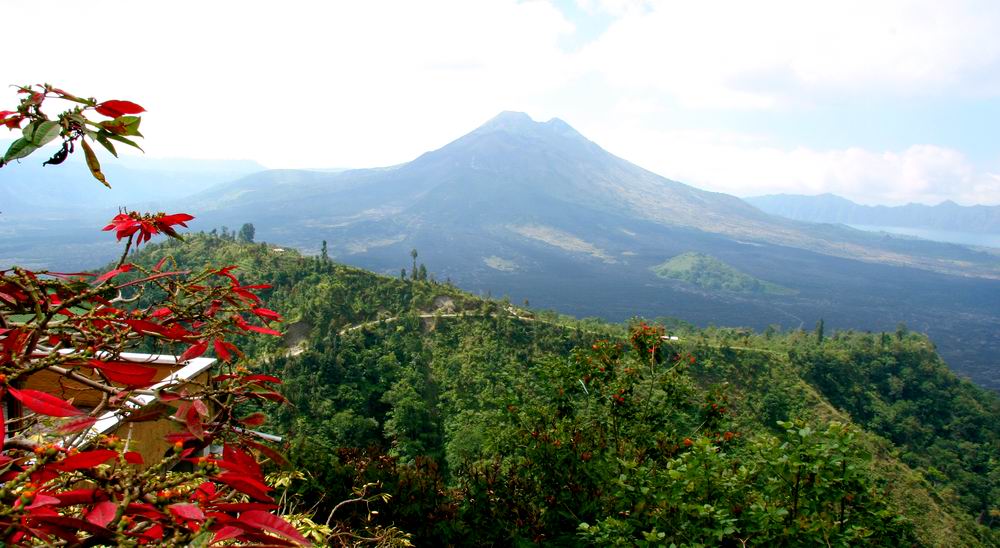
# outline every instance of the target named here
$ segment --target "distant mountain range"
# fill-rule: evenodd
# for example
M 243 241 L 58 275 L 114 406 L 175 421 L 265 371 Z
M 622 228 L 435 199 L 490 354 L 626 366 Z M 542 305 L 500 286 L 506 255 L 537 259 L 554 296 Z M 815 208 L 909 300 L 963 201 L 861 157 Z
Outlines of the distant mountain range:
M 387 168 L 325 173 L 291 170 L 269 171 L 208 189 L 187 202 L 205 205 L 203 214 L 224 224 L 237 224 L 248 215 L 275 235 L 301 245 L 315 245 L 315 233 L 326 233 L 341 253 L 353 254 L 418 238 L 419 234 L 475 233 L 497 241 L 523 238 L 573 245 L 568 238 L 585 236 L 595 228 L 587 220 L 609 220 L 616 217 L 668 227 L 687 228 L 752 242 L 765 242 L 883 264 L 913 266 L 942 272 L 1000 278 L 1000 262 L 997 257 L 953 246 L 893 239 L 841 227 L 807 224 L 769 215 L 733 196 L 700 190 L 662 177 L 612 155 L 557 118 L 540 124 L 523 113 L 504 112 L 479 128 L 436 151 L 426 153 L 412 162 Z M 595 237 L 610 237 L 602 231 Z
M 744 325 L 762 329 L 771 324 L 809 328 L 822 317 L 828 327 L 894 331 L 899 321 L 931 334 L 957 369 L 999 389 L 995 368 L 1000 345 L 994 334 L 1000 330 L 1000 255 L 959 246 L 869 233 L 838 225 L 806 223 L 770 215 L 730 195 L 703 191 L 657 175 L 610 154 L 559 119 L 538 123 L 523 113 L 505 112 L 450 144 L 407 163 L 384 168 L 325 173 L 289 170 L 263 172 L 211 188 L 184 201 L 206 227 L 254 222 L 259 238 L 317 252 L 323 240 L 335 259 L 395 276 L 410 265 L 409 250 L 416 248 L 432 274 L 467 289 L 502 295 L 572 314 L 619 320 L 635 315 L 679 317 L 699 324 Z M 715 291 L 681 279 L 659 277 L 654 269 L 677 255 L 701 252 L 748 276 L 784 289 L 773 292 Z
M 871 206 L 861 205 L 832 194 L 825 194 L 813 196 L 782 194 L 745 198 L 747 202 L 768 213 L 795 220 L 812 222 L 911 228 L 1000 234 L 1000 206 L 961 206 L 949 200 L 934 206 L 911 203 L 903 206 Z
M 98 209 L 105 213 L 108 208 L 127 206 L 132 208 L 149 207 L 161 207 L 164 203 L 193 194 L 213 185 L 233 180 L 266 169 L 256 162 L 241 160 L 148 159 L 140 156 L 123 156 L 117 159 L 105 154 L 101 156 L 103 170 L 112 186 L 109 190 L 93 179 L 84 164 L 82 154 L 73 155 L 63 166 L 42 166 L 48 151 L 42 150 L 17 164 L 0 168 L 0 213 L 13 216 L 57 212 L 70 212 L 77 214 L 86 209 Z M 0 141 L 0 149 L 5 150 L 8 143 Z
M 394 276 L 411 267 L 410 250 L 416 249 L 432 275 L 472 291 L 510 296 L 513 300 L 580 316 L 598 316 L 617 321 L 637 315 L 678 317 L 698 324 L 737 325 L 764 329 L 771 324 L 809 329 L 822 317 L 827 327 L 893 332 L 899 322 L 930 333 L 951 365 L 984 385 L 1000 389 L 996 358 L 1000 351 L 1000 254 L 960 246 L 865 232 L 838 225 L 807 223 L 771 215 L 733 196 L 705 191 L 659 176 L 609 153 L 561 120 L 536 122 L 523 113 L 505 112 L 442 148 L 396 166 L 335 172 L 272 169 L 216 185 L 163 207 L 195 214 L 194 231 L 253 222 L 258 239 L 317 253 L 325 240 L 334 259 Z M 26 225 L 6 227 L 0 214 L 0 263 L 25 258 L 66 268 L 97 265 L 113 256 L 74 231 L 74 242 L 54 250 L 43 246 L 44 235 L 32 236 Z M 687 280 L 700 280 L 713 273 L 689 272 L 675 278 L 658 276 L 654 268 L 691 251 L 707 255 L 732 278 L 763 280 L 782 291 L 717 291 Z

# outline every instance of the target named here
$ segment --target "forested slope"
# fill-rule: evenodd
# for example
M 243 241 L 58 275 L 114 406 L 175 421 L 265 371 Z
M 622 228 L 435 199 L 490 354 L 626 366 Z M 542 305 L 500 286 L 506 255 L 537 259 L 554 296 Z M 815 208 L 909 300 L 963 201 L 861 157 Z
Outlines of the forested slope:
M 634 321 L 629 327 L 576 320 L 468 295 L 446 284 L 381 276 L 262 244 L 238 244 L 218 237 L 191 235 L 186 242 L 151 246 L 137 260 L 154 262 L 169 254 L 182 266 L 235 264 L 247 283 L 270 283 L 266 303 L 286 317 L 284 340 L 244 345 L 263 371 L 282 377 L 290 403 L 264 427 L 286 436 L 293 466 L 305 475 L 293 487 L 323 518 L 361 486 L 390 495 L 389 501 L 338 507 L 331 521 L 347 528 L 390 523 L 412 534 L 414 543 L 424 545 L 675 545 L 996 545 L 1000 475 L 1000 399 L 952 375 L 926 338 L 903 329 L 890 334 L 801 332 L 756 334 L 743 329 L 696 329 L 679 322 L 670 322 L 672 341 L 659 326 Z

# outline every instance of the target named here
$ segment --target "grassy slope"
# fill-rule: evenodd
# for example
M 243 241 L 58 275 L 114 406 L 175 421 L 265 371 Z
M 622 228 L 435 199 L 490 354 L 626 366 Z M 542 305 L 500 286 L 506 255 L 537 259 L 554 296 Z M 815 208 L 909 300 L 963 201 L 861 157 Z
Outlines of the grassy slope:
M 529 346 L 544 343 L 566 349 L 589 338 L 622 336 L 621 326 L 576 321 L 556 314 L 518 311 L 515 319 L 508 304 L 482 300 L 445 284 L 414 283 L 300 256 L 292 251 L 277 252 L 269 245 L 243 245 L 195 235 L 186 244 L 153 246 L 140 259 L 152 262 L 167 254 L 176 256 L 184 266 L 238 264 L 246 283 L 272 283 L 275 287 L 264 299 L 284 314 L 298 336 L 294 340 L 247 343 L 244 348 L 257 357 L 287 355 L 289 346 L 303 344 L 307 347 L 328 345 L 334 334 L 354 326 L 366 325 L 351 336 L 377 351 L 380 339 L 389 340 L 404 330 L 421 330 L 426 352 L 446 354 L 488 341 L 505 340 L 506 367 L 524 367 L 516 361 L 532 357 Z M 850 415 L 832 405 L 803 375 L 789 357 L 788 349 L 807 343 L 794 335 L 781 338 L 780 345 L 756 334 L 739 339 L 726 330 L 691 331 L 682 334 L 682 345 L 698 353 L 700 361 L 696 375 L 704 385 L 720 382 L 731 382 L 740 414 L 749 430 L 758 429 L 790 416 L 803 416 L 815 421 L 850 421 Z M 932 546 L 957 545 L 975 546 L 983 544 L 971 519 L 955 505 L 955 498 L 925 479 L 925 472 L 912 469 L 899 459 L 899 450 L 883 437 L 868 432 L 863 439 L 875 457 L 872 473 L 879 477 L 899 511 L 916 523 L 925 543 Z M 469 322 L 471 333 L 480 332 L 480 336 L 459 336 L 443 326 Z M 460 435 L 461 416 L 453 416 L 444 435 Z M 497 374 L 494 387 L 517 383 L 517 375 Z M 445 368 L 437 370 L 438 375 L 459 375 L 447 381 L 461 385 L 461 369 L 450 372 Z M 775 411 L 773 400 L 780 395 L 783 401 L 793 402 L 788 409 Z M 436 311 L 440 318 L 423 317 Z M 446 309 L 441 296 L 451 300 Z M 531 324 L 530 338 L 523 326 Z M 382 396 L 372 395 L 377 406 Z M 392 322 L 406 316 L 406 321 Z
M 659 277 L 674 279 L 689 283 L 707 290 L 721 290 L 738 293 L 772 294 L 785 295 L 794 294 L 795 291 L 767 281 L 761 280 L 742 272 L 731 266 L 713 257 L 695 252 L 688 252 L 676 256 L 659 265 L 651 268 Z

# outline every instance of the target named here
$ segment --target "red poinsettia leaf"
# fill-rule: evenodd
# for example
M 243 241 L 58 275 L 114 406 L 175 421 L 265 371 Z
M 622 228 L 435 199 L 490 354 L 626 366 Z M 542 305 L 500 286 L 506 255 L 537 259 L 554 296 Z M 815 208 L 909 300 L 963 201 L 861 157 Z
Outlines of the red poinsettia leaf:
M 129 451 L 124 454 L 125 461 L 130 464 L 134 464 L 139 465 L 144 464 L 144 460 L 140 453 L 133 451 Z
M 259 451 L 277 465 L 283 467 L 289 464 L 287 460 L 279 453 L 273 449 L 265 445 L 249 440 L 244 439 L 243 442 L 246 446 L 253 448 Z
M 223 503 L 213 504 L 210 508 L 223 512 L 241 512 L 249 510 L 272 510 L 278 508 L 276 504 L 255 502 L 249 502 L 247 503 Z
M 205 353 L 209 342 L 205 340 L 194 344 L 182 353 L 178 360 L 178 361 L 182 363 L 193 359 L 199 357 Z
M 32 515 L 26 519 L 29 525 L 44 528 L 46 532 L 56 535 L 69 541 L 73 544 L 78 544 L 80 539 L 75 536 L 78 532 L 83 531 L 92 535 L 97 539 L 111 538 L 111 532 L 105 528 L 78 518 L 60 515 Z
M 25 389 L 19 390 L 11 387 L 7 389 L 11 395 L 18 400 L 25 406 L 37 413 L 44 415 L 60 417 L 66 417 L 82 415 L 82 411 L 77 409 L 67 402 L 57 397 L 37 390 L 29 389 Z
M 240 423 L 250 426 L 258 426 L 264 423 L 267 417 L 262 413 L 257 412 L 247 416 L 239 420 Z
M 111 270 L 107 272 L 96 278 L 95 283 L 101 283 L 118 275 L 124 273 L 128 272 L 132 269 L 133 265 L 131 264 L 124 264 L 117 268 Z
M 127 422 L 144 422 L 153 420 L 157 420 L 172 410 L 172 408 L 159 402 L 140 408 L 131 410 L 128 415 L 124 420 Z M 161 397 L 161 402 L 165 399 Z
M 154 520 L 158 520 L 166 516 L 165 514 L 152 505 L 147 503 L 130 503 L 126 508 L 124 513 L 127 515 L 139 515 Z
M 166 328 L 158 324 L 146 320 L 136 319 L 126 319 L 128 320 L 123 320 L 125 324 L 129 325 L 132 329 L 141 334 L 157 334 L 164 335 Z
M 272 488 L 243 474 L 232 472 L 226 472 L 214 478 L 214 479 L 231 487 L 236 490 L 249 496 L 254 499 L 265 502 L 273 502 L 273 499 L 267 494 Z
M 281 315 L 275 311 L 263 308 L 253 308 L 252 311 L 253 313 L 262 318 L 269 320 L 277 321 L 281 321 L 282 319 Z
M 79 469 L 94 467 L 116 457 L 118 453 L 116 451 L 108 449 L 97 449 L 76 454 L 68 457 L 52 465 L 52 468 L 63 471 L 71 471 Z
M 187 410 L 184 417 L 185 423 L 188 430 L 192 435 L 200 440 L 205 438 L 204 428 L 202 419 L 195 406 L 191 405 Z
M 248 382 L 258 382 L 271 383 L 282 384 L 282 381 L 278 378 L 270 375 L 258 374 L 253 374 L 251 375 L 247 375 L 241 378 Z
M 95 110 L 101 114 L 113 118 L 117 118 L 123 115 L 145 113 L 145 109 L 139 105 L 130 101 L 118 100 L 108 100 L 96 105 Z
M 253 324 L 247 324 L 246 328 L 247 330 L 263 334 L 271 335 L 276 336 L 281 336 L 281 333 L 278 331 L 270 328 L 252 325 Z
M 25 507 L 30 510 L 35 510 L 47 506 L 59 505 L 60 499 L 47 494 L 37 493 L 29 506 Z M 32 512 L 33 514 L 37 514 L 37 512 Z
M 178 213 L 174 214 L 164 215 L 157 218 L 155 222 L 159 225 L 167 226 L 168 227 L 177 224 L 186 227 L 186 222 L 194 219 L 194 217 L 188 214 L 182 213 Z
M 128 362 L 107 362 L 95 359 L 88 360 L 88 366 L 99 370 L 111 381 L 131 387 L 147 386 L 152 383 L 153 379 L 157 373 L 157 368 L 150 367 Z
M 252 510 L 241 513 L 238 522 L 245 525 L 272 533 L 306 546 L 310 545 L 309 541 L 291 525 L 283 519 L 268 512 L 257 510 Z
M 258 480 L 261 476 L 260 467 L 253 456 L 230 444 L 225 444 L 223 451 L 223 459 L 220 465 L 226 468 L 234 471 L 243 473 Z
M 164 529 L 160 524 L 156 524 L 151 527 L 139 535 L 138 534 L 139 538 L 154 542 L 162 539 L 164 535 Z
M 215 544 L 227 540 L 239 537 L 244 534 L 244 530 L 234 526 L 226 525 L 217 530 L 210 544 Z
M 86 521 L 105 528 L 115 516 L 118 506 L 115 502 L 108 501 L 98 502 L 86 515 Z
M 172 504 L 167 507 L 171 514 L 179 518 L 196 521 L 205 521 L 205 515 L 199 507 L 193 504 L 187 503 L 175 503 L 177 504 Z
M 81 504 L 87 504 L 107 500 L 107 496 L 104 492 L 97 489 L 88 489 L 79 489 L 53 494 L 60 501 L 59 506 L 69 506 Z
M 220 360 L 227 362 L 231 361 L 232 356 L 227 347 L 225 342 L 220 339 L 214 339 L 214 345 L 215 351 Z
M 161 272 L 150 275 L 143 278 L 130 281 L 116 286 L 117 290 L 123 288 L 144 283 L 166 277 L 180 275 L 189 273 L 189 271 L 172 271 L 170 272 Z
M 85 416 L 79 418 L 73 419 L 65 422 L 58 427 L 58 432 L 62 434 L 68 434 L 81 431 L 88 428 L 98 421 L 96 417 Z M 2 430 L 2 426 L 0 426 L 0 430 Z

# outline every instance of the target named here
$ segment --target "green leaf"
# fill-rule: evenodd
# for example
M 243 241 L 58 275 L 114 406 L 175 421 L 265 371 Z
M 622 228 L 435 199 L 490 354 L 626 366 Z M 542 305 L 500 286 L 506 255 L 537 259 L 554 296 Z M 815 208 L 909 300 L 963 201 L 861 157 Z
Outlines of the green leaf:
M 131 146 L 143 152 L 144 151 L 138 144 L 131 140 L 125 137 L 111 133 L 107 135 L 108 139 L 120 142 Z
M 58 137 L 61 131 L 61 125 L 56 121 L 44 121 L 42 122 L 33 122 L 27 125 L 23 130 L 24 138 L 39 148 Z
M 138 131 L 141 120 L 139 116 L 121 116 L 113 120 L 100 122 L 100 126 L 110 132 L 120 136 L 135 136 L 142 137 L 141 133 Z
M 12 143 L 5 154 L 3 158 L 4 163 L 23 158 L 29 155 L 40 147 L 23 138 L 19 138 Z
M 108 138 L 108 134 L 103 132 L 96 135 L 96 141 L 99 143 L 113 155 L 113 156 L 118 157 L 117 153 L 115 148 Z
M 88 143 L 84 140 L 81 140 L 80 142 L 84 150 L 87 165 L 94 177 L 107 187 L 111 188 L 110 184 L 107 182 L 95 153 Z

